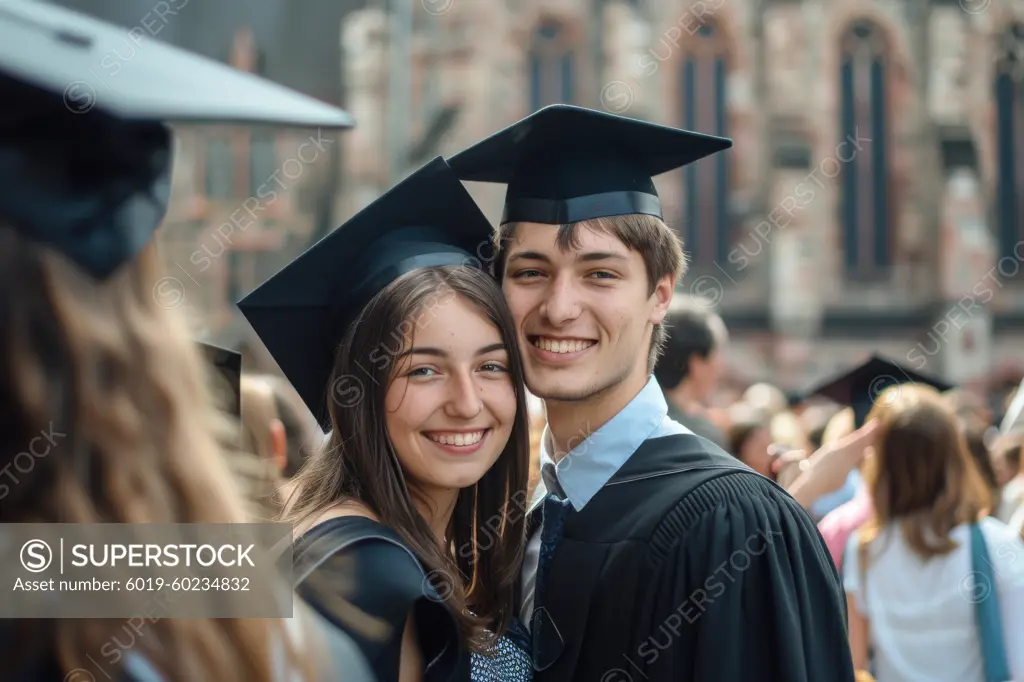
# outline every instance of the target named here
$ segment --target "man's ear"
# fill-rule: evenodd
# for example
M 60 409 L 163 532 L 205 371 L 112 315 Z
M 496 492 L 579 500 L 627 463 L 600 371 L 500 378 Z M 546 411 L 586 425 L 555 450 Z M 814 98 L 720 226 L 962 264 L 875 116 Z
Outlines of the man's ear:
M 671 303 L 674 291 L 674 283 L 671 275 L 665 275 L 658 281 L 652 294 L 655 304 L 650 316 L 649 321 L 654 325 L 660 324 L 664 321 Z
M 278 472 L 284 472 L 287 466 L 288 460 L 288 456 L 287 437 L 285 428 L 283 424 L 280 420 L 275 418 L 270 421 L 269 428 L 271 439 L 272 453 L 273 463 Z

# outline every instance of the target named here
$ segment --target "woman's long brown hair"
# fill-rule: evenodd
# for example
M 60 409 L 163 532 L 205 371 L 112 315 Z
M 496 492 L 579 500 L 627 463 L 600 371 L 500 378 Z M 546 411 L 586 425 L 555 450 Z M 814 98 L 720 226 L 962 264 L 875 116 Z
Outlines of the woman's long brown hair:
M 153 244 L 108 281 L 98 283 L 54 251 L 26 240 L 13 229 L 0 224 L 0 467 L 7 466 L 32 438 L 52 430 L 62 435 L 46 456 L 35 459 L 32 471 L 10 487 L 0 505 L 0 523 L 220 523 L 246 520 L 242 499 L 227 469 L 222 444 L 230 430 L 212 404 L 212 383 L 198 350 L 177 313 L 160 307 L 154 297 L 161 273 Z M 292 670 L 309 672 L 285 632 L 285 621 L 253 619 L 162 619 L 151 622 L 133 646 L 169 682 L 221 681 L 272 682 L 290 661 Z M 125 638 L 125 621 L 115 619 L 17 620 L 4 664 L 56 659 L 63 673 L 77 669 L 95 670 L 92 660 L 113 637 Z M 122 678 L 124 659 L 106 666 L 114 678 Z
M 933 388 L 915 384 L 905 384 L 887 389 L 879 398 L 868 419 L 880 419 L 874 455 L 865 465 L 865 477 L 873 498 L 874 514 L 860 531 L 861 565 L 866 567 L 867 549 L 886 526 L 896 525 L 912 550 L 924 559 L 945 555 L 957 547 L 950 535 L 953 528 L 962 524 L 977 522 L 991 507 L 990 494 L 973 460 L 953 412 Z
M 513 613 L 513 591 L 523 552 L 529 437 L 524 377 L 514 324 L 497 284 L 487 274 L 467 266 L 442 266 L 418 269 L 403 276 L 378 293 L 350 326 L 338 350 L 330 386 L 342 377 L 359 377 L 365 392 L 354 406 L 341 405 L 334 395 L 327 395 L 332 431 L 324 449 L 308 461 L 296 478 L 297 496 L 286 518 L 299 526 L 342 501 L 358 501 L 370 508 L 380 522 L 396 531 L 420 559 L 428 575 L 447 582 L 440 590 L 472 649 L 485 650 L 506 630 Z M 511 436 L 497 461 L 475 486 L 461 490 L 452 516 L 446 547 L 441 547 L 426 521 L 414 507 L 412 490 L 404 474 L 385 426 L 385 398 L 398 356 L 430 309 L 456 297 L 466 300 L 481 310 L 498 330 L 508 351 L 510 376 L 516 391 L 517 412 Z

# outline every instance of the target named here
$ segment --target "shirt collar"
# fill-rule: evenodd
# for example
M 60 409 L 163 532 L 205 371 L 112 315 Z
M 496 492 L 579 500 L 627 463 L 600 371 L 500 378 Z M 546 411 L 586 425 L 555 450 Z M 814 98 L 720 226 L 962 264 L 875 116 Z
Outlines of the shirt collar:
M 618 414 L 591 434 L 584 429 L 569 440 L 573 448 L 555 464 L 552 453 L 554 449 L 550 432 L 546 425 L 541 442 L 540 463 L 542 484 L 545 490 L 564 494 L 579 512 L 613 476 L 632 455 L 660 426 L 667 415 L 668 408 L 662 389 L 653 375 L 645 386 Z

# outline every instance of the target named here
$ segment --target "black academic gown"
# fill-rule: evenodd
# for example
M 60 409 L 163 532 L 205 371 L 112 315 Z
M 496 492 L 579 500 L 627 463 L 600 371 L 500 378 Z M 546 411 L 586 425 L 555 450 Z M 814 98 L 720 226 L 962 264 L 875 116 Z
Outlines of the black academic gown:
M 564 536 L 553 559 L 534 621 L 534 651 L 537 682 L 752 682 L 852 682 L 854 674 L 847 636 L 845 600 L 838 574 L 812 519 L 788 494 L 706 440 L 691 434 L 648 439 L 581 512 L 569 509 Z M 549 627 L 537 627 L 538 618 L 550 619 Z M 536 527 L 539 513 L 533 513 L 530 524 Z

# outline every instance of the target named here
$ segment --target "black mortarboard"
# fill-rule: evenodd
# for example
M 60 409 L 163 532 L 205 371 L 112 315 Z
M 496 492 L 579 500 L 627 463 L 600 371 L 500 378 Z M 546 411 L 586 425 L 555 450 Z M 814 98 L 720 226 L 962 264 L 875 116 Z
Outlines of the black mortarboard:
M 952 385 L 936 378 L 927 376 L 904 368 L 892 361 L 873 354 L 867 362 L 846 372 L 841 376 L 831 379 L 806 393 L 807 396 L 820 395 L 853 409 L 855 427 L 860 428 L 884 390 L 892 386 L 914 383 L 921 383 L 932 387 L 941 392 L 952 389 Z
M 213 370 L 217 395 L 215 397 L 222 409 L 240 419 L 241 415 L 241 371 L 242 355 L 238 352 L 223 348 L 204 342 L 200 342 L 200 346 L 210 369 Z
M 275 124 L 297 126 L 350 127 L 351 116 L 338 109 L 255 76 L 146 37 L 146 43 L 127 59 L 110 60 L 125 48 L 126 30 L 63 8 L 40 2 L 5 0 L 0 7 L 0 165 L 0 216 L 36 240 L 60 251 L 97 279 L 105 279 L 145 247 L 166 212 L 170 188 L 171 134 L 162 121 Z
M 325 430 L 330 428 L 326 397 L 336 349 L 348 327 L 374 295 L 404 273 L 423 267 L 464 264 L 483 267 L 477 255 L 491 240 L 492 227 L 442 157 L 438 157 L 394 187 L 313 246 L 239 302 L 240 309 L 297 392 Z
M 687 165 L 732 146 L 732 140 L 659 125 L 569 105 L 551 105 L 453 156 L 448 163 L 462 180 L 504 183 L 508 185 L 501 224 L 517 221 L 562 224 L 602 217 L 639 213 L 664 217 L 652 177 Z

